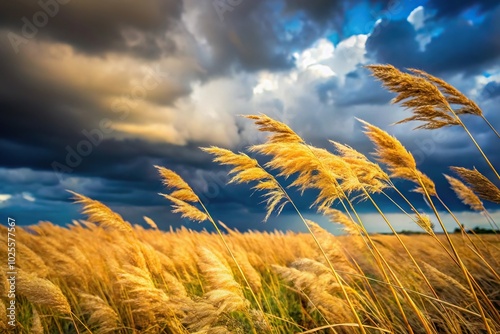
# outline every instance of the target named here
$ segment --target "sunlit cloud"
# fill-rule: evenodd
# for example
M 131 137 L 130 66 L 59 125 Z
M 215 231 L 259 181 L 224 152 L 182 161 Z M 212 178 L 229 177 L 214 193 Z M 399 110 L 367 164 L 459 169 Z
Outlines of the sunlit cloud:
M 8 194 L 0 194 L 0 204 L 5 202 L 9 200 L 11 197 L 12 199 L 12 195 Z

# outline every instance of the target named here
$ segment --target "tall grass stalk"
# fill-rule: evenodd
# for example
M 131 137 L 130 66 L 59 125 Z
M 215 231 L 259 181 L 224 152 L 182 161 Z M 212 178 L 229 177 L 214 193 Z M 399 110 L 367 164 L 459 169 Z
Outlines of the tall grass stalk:
M 494 334 L 490 326 L 482 305 L 477 295 L 476 291 L 477 289 L 481 290 L 480 287 L 474 286 L 471 279 L 471 276 L 468 270 L 465 266 L 458 252 L 445 227 L 429 193 L 424 183 L 419 179 L 420 183 L 427 199 L 444 233 L 452 251 L 457 261 L 459 266 L 463 273 L 474 299 L 480 313 L 486 330 L 490 334 Z
M 324 249 L 302 214 L 288 194 L 288 193 L 274 177 L 270 174 L 255 160 L 243 154 L 236 154 L 228 150 L 224 150 L 216 147 L 204 148 L 204 150 L 215 155 L 216 157 L 215 161 L 225 164 L 229 164 L 235 166 L 231 172 L 236 174 L 231 181 L 240 182 L 258 181 L 262 183 L 267 181 L 272 183 L 271 188 L 266 189 L 272 191 L 269 196 L 271 200 L 268 205 L 269 207 L 266 219 L 277 203 L 273 198 L 279 199 L 283 196 L 285 199 L 285 203 L 290 203 L 305 226 L 325 259 L 335 279 L 339 285 L 346 300 L 357 322 L 362 333 L 366 333 L 362 323 L 346 290 L 343 281 L 334 268 Z M 255 170 L 254 176 L 250 173 L 252 166 Z M 258 185 L 254 188 L 266 190 Z M 272 192 L 279 191 L 279 195 Z
M 204 217 L 197 218 L 199 215 L 195 212 L 195 208 L 186 208 L 183 214 L 188 214 L 187 217 L 195 218 L 195 220 L 206 219 L 212 224 L 220 238 L 225 248 L 228 252 L 242 277 L 259 309 L 263 315 L 266 315 L 259 300 L 255 294 L 245 274 L 237 260 L 233 252 L 227 243 L 219 227 L 203 203 L 186 182 L 173 172 L 162 167 L 156 166 L 163 178 L 165 184 L 169 187 L 173 187 L 178 189 L 177 192 L 186 192 L 178 196 L 178 200 L 189 200 L 192 202 L 197 202 L 202 208 L 205 215 Z M 175 192 L 166 198 L 175 199 Z M 269 321 L 268 324 L 270 329 L 274 331 L 274 330 Z M 194 211 L 194 216 L 189 216 L 190 211 Z M 268 321 L 267 317 L 265 321 Z

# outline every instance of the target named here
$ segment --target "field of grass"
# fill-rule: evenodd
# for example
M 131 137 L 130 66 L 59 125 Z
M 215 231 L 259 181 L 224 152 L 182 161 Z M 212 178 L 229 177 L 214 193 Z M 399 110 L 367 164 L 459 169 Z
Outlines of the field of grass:
M 16 331 L 20 333 L 416 333 L 498 333 L 500 329 L 500 235 L 470 235 L 440 196 L 434 181 L 419 170 L 413 156 L 398 140 L 379 128 L 361 120 L 366 134 L 375 146 L 374 161 L 349 146 L 332 141 L 332 151 L 311 146 L 285 124 L 264 115 L 248 115 L 259 130 L 270 134 L 265 142 L 248 148 L 249 154 L 261 154 L 269 159 L 264 166 L 248 155 L 217 147 L 202 148 L 219 164 L 231 166 L 232 183 L 251 183 L 253 190 L 262 194 L 268 217 L 290 205 L 307 229 L 307 234 L 287 233 L 237 232 L 216 221 L 189 184 L 174 171 L 156 165 L 167 192 L 163 195 L 172 205 L 173 211 L 190 220 L 210 226 L 215 233 L 195 232 L 185 229 L 167 232 L 158 230 L 154 221 L 145 217 L 148 229 L 129 223 L 102 203 L 76 193 L 74 198 L 88 218 L 63 228 L 46 222 L 16 231 Z M 398 95 L 394 100 L 413 111 L 413 116 L 400 122 L 420 121 L 419 128 L 434 130 L 447 126 L 462 127 L 490 169 L 490 179 L 476 169 L 450 167 L 459 178 L 445 176 L 460 200 L 484 216 L 495 231 L 499 229 L 481 201 L 500 203 L 499 174 L 460 118 L 463 113 L 480 117 L 500 137 L 477 105 L 444 81 L 416 69 L 404 73 L 389 65 L 367 66 L 387 88 Z M 347 231 L 345 236 L 337 237 L 302 215 L 293 200 L 305 190 L 315 190 L 317 195 L 311 206 Z M 399 235 L 377 202 L 377 196 L 385 196 L 413 220 L 423 235 Z M 371 223 L 358 217 L 357 204 L 362 200 L 367 201 L 386 223 L 393 235 L 375 235 L 367 233 L 366 226 Z M 432 217 L 420 212 L 392 182 L 397 178 L 412 182 L 428 203 Z M 437 207 L 446 209 L 455 221 L 459 232 L 451 235 L 445 228 Z M 1 296 L 6 296 L 12 285 L 3 271 L 0 277 Z M 282 186 L 275 175 L 292 180 L 289 187 Z M 0 329 L 9 330 L 8 318 L 0 318 Z M 1 227 L 1 241 L 7 244 L 7 227 Z M 1 298 L 0 308 L 9 309 L 9 299 Z M 6 259 L 11 251 L 1 247 L 0 255 Z
M 20 333 L 76 333 L 75 324 L 79 333 L 142 333 L 229 333 L 294 333 L 332 325 L 331 329 L 318 329 L 319 333 L 339 332 L 356 332 L 354 319 L 335 279 L 309 234 L 283 233 L 239 233 L 232 230 L 226 238 L 263 309 L 262 313 L 217 235 L 190 231 L 186 229 L 170 232 L 134 227 L 131 232 L 105 230 L 90 224 L 76 224 L 66 228 L 43 223 L 29 229 L 32 233 L 18 230 L 19 279 L 18 284 L 18 329 Z M 483 328 L 480 315 L 471 306 L 474 302 L 459 269 L 435 244 L 430 236 L 400 236 L 420 265 L 439 297 L 438 302 L 424 281 L 415 271 L 409 259 L 394 236 L 372 236 L 373 240 L 429 324 L 439 332 L 479 332 Z M 361 237 L 351 236 L 337 237 L 319 231 L 319 238 L 342 280 L 363 324 L 393 332 L 407 333 L 406 323 L 395 300 L 395 295 L 399 300 L 408 322 L 417 334 L 424 331 L 419 319 L 399 288 L 392 294 Z M 472 275 L 497 308 L 500 295 L 498 279 L 481 261 L 462 236 L 454 235 L 453 240 Z M 499 270 L 500 240 L 495 236 L 472 237 L 494 269 Z M 367 332 L 381 332 L 367 327 Z M 8 327 L 3 318 L 2 326 Z

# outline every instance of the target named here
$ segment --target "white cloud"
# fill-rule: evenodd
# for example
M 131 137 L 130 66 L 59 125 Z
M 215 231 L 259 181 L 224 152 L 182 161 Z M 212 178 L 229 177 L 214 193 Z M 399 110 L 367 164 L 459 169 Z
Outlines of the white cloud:
M 334 54 L 335 50 L 335 46 L 329 40 L 321 39 L 316 42 L 314 46 L 308 49 L 304 50 L 300 53 L 296 53 L 295 55 L 297 59 L 296 63 L 298 68 L 303 70 L 312 65 L 317 64 L 324 60 L 330 59 Z
M 274 74 L 267 72 L 261 72 L 259 75 L 258 83 L 253 89 L 253 94 L 262 94 L 266 92 L 270 92 L 274 91 L 278 89 L 278 82 L 277 78 Z
M 299 71 L 303 71 L 312 66 L 324 65 L 328 66 L 333 73 L 341 77 L 355 69 L 357 65 L 364 62 L 366 51 L 365 46 L 368 35 L 359 34 L 361 35 L 354 35 L 342 41 L 335 47 L 331 41 L 324 39 L 322 39 L 315 43 L 311 48 L 304 50 L 300 53 L 295 54 Z
M 423 6 L 419 6 L 413 10 L 409 15 L 407 19 L 410 23 L 414 26 L 415 30 L 419 30 L 424 26 L 425 18 L 426 18 Z
M 495 66 L 489 70 L 489 74 L 488 76 L 482 75 L 484 74 L 479 75 L 474 78 L 475 83 L 474 87 L 470 92 L 470 96 L 471 94 L 473 98 L 477 98 L 486 85 L 491 82 L 500 82 L 500 66 Z
M 11 197 L 12 199 L 12 195 L 8 194 L 0 194 L 0 204 L 1 204 L 8 201 Z
M 426 25 L 426 20 L 433 15 L 425 10 L 424 6 L 419 6 L 411 12 L 407 18 L 407 21 L 412 24 L 414 28 L 417 33 L 415 40 L 419 43 L 419 47 L 420 51 L 425 51 L 426 47 L 432 40 L 435 37 L 442 33 L 442 28 L 437 26 L 430 25 Z
M 339 139 L 339 136 L 346 138 L 352 130 L 353 118 L 346 119 L 346 115 L 353 115 L 352 110 L 348 113 L 339 107 L 334 107 L 336 99 L 341 96 L 343 91 L 350 91 L 352 85 L 347 83 L 347 74 L 356 70 L 360 65 L 366 62 L 365 56 L 366 52 L 365 45 L 368 35 L 356 35 L 343 40 L 335 47 L 331 41 L 323 39 L 315 43 L 312 47 L 294 55 L 297 63 L 297 67 L 286 72 L 272 72 L 263 71 L 255 75 L 255 84 L 252 88 L 253 93 L 245 108 L 253 113 L 261 112 L 288 124 L 298 131 L 300 135 L 319 137 Z M 251 124 L 247 123 L 240 135 L 243 142 L 255 143 L 261 139 Z
M 23 192 L 21 195 L 23 199 L 27 200 L 25 201 L 34 202 L 36 200 L 31 193 L 27 192 Z

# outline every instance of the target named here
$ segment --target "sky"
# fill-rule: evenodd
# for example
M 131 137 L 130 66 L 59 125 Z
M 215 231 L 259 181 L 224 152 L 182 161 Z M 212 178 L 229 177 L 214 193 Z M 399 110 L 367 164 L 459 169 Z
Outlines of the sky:
M 247 0 L 155 0 L 133 1 L 22 0 L 0 2 L 0 207 L 2 224 L 13 216 L 21 226 L 48 220 L 61 226 L 83 218 L 67 189 L 103 202 L 132 223 L 143 224 L 143 215 L 153 218 L 162 230 L 183 225 L 194 230 L 210 226 L 186 221 L 170 212 L 170 203 L 157 194 L 164 191 L 154 165 L 160 165 L 178 172 L 196 191 L 214 217 L 239 230 L 304 230 L 298 217 L 288 205 L 280 216 L 263 223 L 265 211 L 258 193 L 253 193 L 249 185 L 226 185 L 228 168 L 218 166 L 199 147 L 215 145 L 239 152 L 266 139 L 251 122 L 238 115 L 264 113 L 289 125 L 310 144 L 331 149 L 329 138 L 349 145 L 368 155 L 373 149 L 356 117 L 383 128 L 396 137 L 414 154 L 420 169 L 435 181 L 439 193 L 466 226 L 487 226 L 483 216 L 472 213 L 452 193 L 442 174 L 450 174 L 449 166 L 476 167 L 493 181 L 493 176 L 462 128 L 446 128 L 438 131 L 412 130 L 417 124 L 390 125 L 408 116 L 410 112 L 389 102 L 394 95 L 384 90 L 363 65 L 389 63 L 399 68 L 419 68 L 448 81 L 479 104 L 490 123 L 500 129 L 500 5 L 499 1 L 447 0 L 376 1 L 284 0 L 255 1 Z M 500 169 L 499 140 L 480 118 L 464 116 L 464 120 L 494 165 Z M 419 229 L 384 198 L 376 198 L 397 229 Z M 357 206 L 369 231 L 387 231 L 387 227 L 368 202 Z M 292 193 L 292 197 L 307 218 L 329 224 L 308 207 L 314 200 L 315 192 Z M 408 193 L 408 197 L 424 212 L 430 211 L 420 194 Z M 498 206 L 487 204 L 488 209 L 500 221 Z M 406 181 L 396 181 L 403 190 L 413 187 Z M 454 222 L 445 215 L 446 226 L 453 230 Z M 251 155 L 264 162 L 266 158 Z

